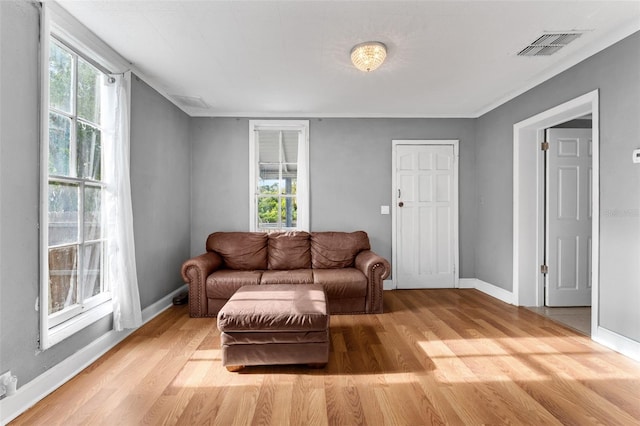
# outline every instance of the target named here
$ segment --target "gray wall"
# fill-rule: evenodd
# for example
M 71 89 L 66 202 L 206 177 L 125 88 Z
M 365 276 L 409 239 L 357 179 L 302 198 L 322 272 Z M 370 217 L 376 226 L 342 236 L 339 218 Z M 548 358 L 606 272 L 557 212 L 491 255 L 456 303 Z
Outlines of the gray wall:
M 181 263 L 190 257 L 190 176 L 189 117 L 135 75 L 132 79 L 131 147 L 131 179 L 137 268 L 141 303 L 143 308 L 157 301 L 183 284 L 180 274 Z
M 393 139 L 460 139 L 460 241 L 461 277 L 475 277 L 475 242 L 476 202 L 474 137 L 475 133 L 475 119 L 310 119 L 310 178 L 311 230 L 364 230 L 369 234 L 373 250 L 391 261 L 391 215 L 380 215 L 380 205 L 391 205 L 391 159 Z M 203 253 L 206 236 L 213 231 L 248 230 L 249 226 L 249 140 L 249 118 L 193 118 L 191 130 L 192 156 L 192 213 L 191 254 Z
M 38 10 L 28 2 L 0 1 L 0 100 L 0 312 L 0 373 L 10 369 L 18 378 L 20 387 L 111 330 L 111 318 L 104 318 L 61 343 L 41 352 L 38 347 L 39 315 L 35 308 L 39 290 L 39 235 L 38 231 L 39 177 L 39 102 L 38 43 L 39 25 Z M 188 117 L 143 83 L 134 80 L 132 106 L 132 189 L 138 272 L 142 309 L 181 286 L 178 267 L 189 254 L 189 178 Z
M 598 88 L 600 96 L 600 323 L 605 328 L 640 342 L 640 267 L 640 165 L 631 163 L 631 152 L 640 146 L 640 32 L 622 41 L 479 118 L 477 122 L 476 150 L 477 166 L 478 221 L 476 247 L 476 276 L 480 279 L 512 291 L 512 249 L 513 227 L 512 203 L 513 161 L 513 124 Z

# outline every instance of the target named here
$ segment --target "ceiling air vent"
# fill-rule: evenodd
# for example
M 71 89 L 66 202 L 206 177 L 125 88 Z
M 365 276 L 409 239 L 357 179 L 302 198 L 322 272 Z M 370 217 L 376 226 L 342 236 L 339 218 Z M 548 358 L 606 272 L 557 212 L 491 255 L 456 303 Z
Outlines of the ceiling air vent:
M 563 32 L 561 33 L 548 33 L 544 34 L 531 43 L 517 54 L 519 56 L 550 56 L 582 35 L 580 32 Z
M 206 109 L 211 107 L 201 98 L 199 97 L 184 96 L 178 95 L 171 95 L 172 98 L 181 105 L 185 107 L 194 108 Z

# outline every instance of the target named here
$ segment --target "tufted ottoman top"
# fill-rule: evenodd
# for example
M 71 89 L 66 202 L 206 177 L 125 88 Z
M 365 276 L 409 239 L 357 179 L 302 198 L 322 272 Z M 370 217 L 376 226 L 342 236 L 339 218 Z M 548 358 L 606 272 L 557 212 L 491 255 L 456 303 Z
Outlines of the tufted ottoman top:
M 232 296 L 218 313 L 218 327 L 220 331 L 228 333 L 241 332 L 290 332 L 323 331 L 328 329 L 329 319 L 327 313 L 325 292 L 322 285 L 312 284 L 274 284 L 272 285 L 250 285 L 242 287 Z

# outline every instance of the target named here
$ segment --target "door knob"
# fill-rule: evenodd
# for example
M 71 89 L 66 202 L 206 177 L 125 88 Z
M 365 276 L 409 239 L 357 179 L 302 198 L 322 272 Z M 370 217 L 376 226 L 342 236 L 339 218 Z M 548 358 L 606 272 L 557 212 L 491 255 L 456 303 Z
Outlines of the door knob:
M 404 205 L 404 204 L 401 200 L 398 204 L 399 207 L 403 207 Z

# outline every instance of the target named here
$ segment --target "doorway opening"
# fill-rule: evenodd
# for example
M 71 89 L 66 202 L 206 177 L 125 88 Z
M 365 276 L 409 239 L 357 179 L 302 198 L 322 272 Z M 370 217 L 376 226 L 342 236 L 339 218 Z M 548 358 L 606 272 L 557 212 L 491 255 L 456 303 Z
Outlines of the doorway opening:
M 545 277 L 542 272 L 545 258 L 545 246 L 543 237 L 545 230 L 543 208 L 544 204 L 542 157 L 540 153 L 541 143 L 545 141 L 545 130 L 591 114 L 592 120 L 592 161 L 593 171 L 589 179 L 591 187 L 589 194 L 591 201 L 591 255 L 589 259 L 591 282 L 591 335 L 597 329 L 598 307 L 599 233 L 599 136 L 598 91 L 596 90 L 515 124 L 514 129 L 514 162 L 513 215 L 514 221 L 513 290 L 515 303 L 519 306 L 534 307 L 545 307 Z

